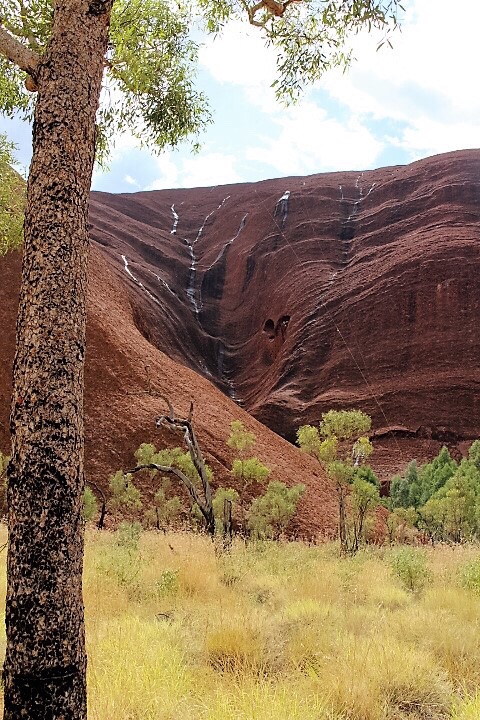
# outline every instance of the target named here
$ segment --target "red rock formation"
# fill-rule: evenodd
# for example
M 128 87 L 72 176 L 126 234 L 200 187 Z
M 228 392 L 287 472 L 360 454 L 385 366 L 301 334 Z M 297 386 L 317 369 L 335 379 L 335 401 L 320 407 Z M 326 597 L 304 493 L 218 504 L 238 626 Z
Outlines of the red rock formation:
M 426 439 L 474 437 L 479 433 L 479 286 L 480 151 L 462 151 L 427 159 L 406 166 L 359 173 L 335 173 L 213 188 L 164 191 L 117 196 L 94 193 L 92 200 L 92 236 L 105 246 L 114 263 L 124 273 L 121 255 L 125 254 L 135 275 L 156 298 L 156 303 L 131 281 L 136 297 L 136 323 L 154 345 L 215 381 L 264 423 L 291 440 L 298 424 L 317 421 L 324 410 L 357 405 L 372 415 L 376 429 L 399 425 Z M 195 260 L 194 272 L 190 272 L 192 247 Z M 175 213 L 179 217 L 172 235 Z
M 132 450 L 149 436 L 151 418 L 162 409 L 146 395 L 130 396 L 145 386 L 143 364 L 148 361 L 159 388 L 186 410 L 190 397 L 196 399 L 201 436 L 222 479 L 230 457 L 223 443 L 230 419 L 249 417 L 212 387 L 211 381 L 260 421 L 290 440 L 299 424 L 318 421 L 322 412 L 332 408 L 359 407 L 372 415 L 377 432 L 375 466 L 385 478 L 413 456 L 422 461 L 436 453 L 444 439 L 451 444 L 479 435 L 480 269 L 480 151 L 471 150 L 442 155 L 405 166 L 365 172 L 334 173 L 220 187 L 113 195 L 93 192 L 91 206 L 92 259 L 87 391 L 89 469 L 98 479 L 127 461 Z M 0 304 L 4 342 L 1 351 L 1 440 L 5 441 L 7 388 L 4 378 L 11 358 L 13 338 L 13 266 L 3 259 Z M 255 431 L 260 438 L 259 456 L 276 466 L 281 479 L 303 479 L 307 466 L 295 450 L 256 424 Z M 331 513 L 332 504 L 319 473 L 321 501 Z
M 167 409 L 158 394 L 170 397 L 179 415 L 188 414 L 191 399 L 195 402 L 194 422 L 201 446 L 215 474 L 215 486 L 232 486 L 229 471 L 234 455 L 226 444 L 230 421 L 240 419 L 257 437 L 255 452 L 271 469 L 273 478 L 290 483 L 305 482 L 308 491 L 301 500 L 296 528 L 301 535 L 332 534 L 335 528 L 336 509 L 331 486 L 317 463 L 254 419 L 205 379 L 193 371 L 172 360 L 148 342 L 134 324 L 140 310 L 124 277 L 111 270 L 111 261 L 94 245 L 90 256 L 86 375 L 85 419 L 86 441 L 86 475 L 107 489 L 109 475 L 117 469 L 131 467 L 135 449 L 143 442 L 154 442 L 160 447 L 179 445 L 179 437 L 164 430 L 161 434 L 155 429 L 155 418 Z M 2 330 L 2 342 L 0 346 L 0 450 L 8 453 L 8 411 L 10 402 L 15 320 L 20 272 L 20 257 L 16 252 L 0 259 L 3 280 L 0 286 L 0 319 Z M 149 373 L 154 393 L 149 393 L 144 366 L 149 365 Z M 147 479 L 138 482 L 148 494 L 154 492 Z

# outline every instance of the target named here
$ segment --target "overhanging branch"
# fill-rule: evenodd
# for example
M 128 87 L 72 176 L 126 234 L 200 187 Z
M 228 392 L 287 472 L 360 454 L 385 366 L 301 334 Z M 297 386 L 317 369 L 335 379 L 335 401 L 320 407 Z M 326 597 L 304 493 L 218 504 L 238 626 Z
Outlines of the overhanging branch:
M 32 78 L 36 79 L 37 72 L 40 56 L 29 48 L 24 45 L 0 25 L 0 53 L 4 55 L 7 59 L 29 74 Z

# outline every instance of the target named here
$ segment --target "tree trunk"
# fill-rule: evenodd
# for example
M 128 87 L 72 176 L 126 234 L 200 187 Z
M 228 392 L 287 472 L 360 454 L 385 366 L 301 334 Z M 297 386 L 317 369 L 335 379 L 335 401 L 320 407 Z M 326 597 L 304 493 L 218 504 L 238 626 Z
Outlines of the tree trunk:
M 38 68 L 38 94 L 33 131 L 33 156 L 29 175 L 25 224 L 25 243 L 18 319 L 11 420 L 12 456 L 8 474 L 8 508 L 9 538 L 6 618 L 7 644 L 3 674 L 5 694 L 4 718 L 69 719 L 86 717 L 86 661 L 81 579 L 83 555 L 82 499 L 84 486 L 83 457 L 83 376 L 85 339 L 88 200 L 95 148 L 95 116 L 100 92 L 112 0 L 56 0 L 51 40 Z

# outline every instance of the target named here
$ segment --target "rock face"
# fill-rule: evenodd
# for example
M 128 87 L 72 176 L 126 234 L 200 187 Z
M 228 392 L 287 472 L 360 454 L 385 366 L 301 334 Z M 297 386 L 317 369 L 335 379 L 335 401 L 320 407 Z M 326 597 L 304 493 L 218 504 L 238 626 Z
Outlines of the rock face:
M 143 442 L 153 442 L 159 447 L 171 447 L 182 444 L 182 438 L 165 430 L 159 433 L 154 420 L 168 409 L 160 394 L 171 399 L 180 418 L 188 414 L 191 399 L 195 402 L 194 424 L 201 447 L 215 474 L 214 488 L 218 486 L 228 487 L 233 485 L 229 471 L 234 455 L 226 444 L 231 420 L 240 419 L 257 437 L 255 452 L 271 470 L 271 478 L 291 484 L 303 482 L 308 488 L 300 503 L 294 529 L 303 536 L 330 535 L 336 531 L 336 509 L 333 490 L 318 463 L 258 422 L 206 379 L 172 359 L 154 347 L 137 328 L 136 323 L 151 321 L 148 304 L 142 309 L 141 300 L 132 295 L 128 281 L 111 267 L 111 260 L 93 244 L 90 257 L 85 390 L 86 478 L 107 489 L 109 475 L 121 468 L 126 469 L 134 465 L 133 452 Z M 2 278 L 0 286 L 0 319 L 3 339 L 0 345 L 0 451 L 9 453 L 8 423 L 11 389 L 11 370 L 14 351 L 15 321 L 20 275 L 20 257 L 18 253 L 11 253 L 0 259 Z M 137 481 L 148 498 L 155 493 L 155 486 L 145 477 Z
M 276 479 L 308 482 L 310 490 L 300 517 L 300 528 L 327 532 L 335 525 L 335 507 L 330 486 L 316 464 L 265 427 L 292 441 L 300 423 L 316 423 L 327 409 L 358 407 L 372 415 L 377 436 L 374 465 L 384 478 L 415 456 L 421 461 L 436 454 L 443 439 L 463 449 L 462 441 L 479 436 L 480 390 L 480 150 L 446 154 L 409 165 L 364 172 L 336 173 L 210 188 L 145 192 L 121 195 L 92 193 L 90 218 L 92 242 L 86 387 L 87 469 L 91 477 L 104 484 L 109 473 L 131 462 L 131 453 L 143 441 L 159 442 L 152 420 L 165 409 L 161 400 L 147 392 L 145 364 L 156 391 L 170 397 L 180 412 L 187 412 L 190 399 L 194 399 L 200 439 L 221 483 L 229 482 L 227 471 L 233 457 L 225 444 L 229 422 L 238 417 L 258 435 L 257 454 L 273 468 Z M 12 254 L 1 260 L 0 311 L 2 342 L 0 348 L 0 449 L 6 448 L 16 295 L 19 279 L 19 259 Z
M 147 192 L 116 196 L 94 192 L 91 207 L 92 237 L 102 246 L 133 291 L 137 327 L 152 344 L 210 379 L 257 418 L 283 436 L 293 440 L 298 424 L 315 421 L 329 408 L 360 407 L 373 416 L 376 429 L 401 427 L 396 436 L 454 440 L 477 436 L 479 429 L 480 283 L 480 151 L 450 153 L 404 166 L 359 173 L 334 173 L 212 188 Z

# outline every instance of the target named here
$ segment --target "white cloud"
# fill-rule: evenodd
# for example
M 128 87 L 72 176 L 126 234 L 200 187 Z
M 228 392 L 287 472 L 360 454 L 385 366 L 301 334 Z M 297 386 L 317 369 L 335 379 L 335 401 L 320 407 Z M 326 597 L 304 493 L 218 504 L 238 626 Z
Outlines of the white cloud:
M 218 82 L 236 84 L 244 93 L 244 98 L 270 116 L 269 136 L 247 152 L 249 160 L 260 159 L 284 173 L 309 172 L 318 165 L 322 170 L 372 166 L 384 145 L 391 141 L 385 128 L 372 131 L 371 120 L 397 123 L 395 144 L 413 157 L 480 145 L 480 94 L 478 90 L 478 28 L 480 24 L 480 3 L 476 0 L 465 0 L 452 10 L 451 0 L 407 0 L 402 31 L 392 35 L 393 50 L 386 46 L 376 52 L 380 35 L 363 33 L 353 38 L 355 61 L 347 73 L 329 71 L 317 86 L 346 108 L 350 114 L 343 123 L 312 108 L 312 94 L 308 95 L 298 111 L 282 111 L 275 101 L 270 85 L 275 76 L 275 58 L 271 48 L 265 47 L 257 30 L 232 23 L 222 37 L 208 42 L 200 54 L 201 63 Z
M 139 183 L 131 175 L 127 174 L 126 174 L 123 179 L 128 184 L 138 188 L 140 187 Z
M 177 162 L 175 162 L 173 153 L 165 153 L 157 159 L 157 166 L 160 172 L 157 178 L 144 189 L 148 190 L 178 187 L 201 187 L 240 182 L 242 179 L 235 168 L 236 158 L 232 155 L 215 152 L 208 152 L 186 158 L 177 158 Z
M 399 144 L 416 156 L 480 145 L 480 95 L 477 91 L 478 83 L 478 28 L 480 24 L 480 3 L 467 0 L 453 10 L 449 0 L 412 0 L 408 5 L 403 31 L 393 36 L 393 50 L 382 48 L 378 53 L 367 36 L 358 37 L 355 53 L 357 60 L 346 74 L 328 73 L 320 85 L 365 121 L 369 116 L 376 119 L 391 120 L 404 125 Z
M 420 157 L 426 154 L 431 155 L 463 148 L 477 148 L 480 144 L 480 125 L 461 122 L 445 124 L 428 117 L 419 117 L 414 125 L 405 129 L 398 144 Z
M 200 65 L 206 69 L 218 83 L 230 83 L 243 88 L 247 99 L 265 112 L 278 112 L 278 104 L 275 99 L 274 91 L 270 87 L 275 78 L 275 55 L 272 48 L 266 46 L 258 29 L 251 27 L 240 21 L 236 21 L 228 24 L 223 33 L 217 37 L 209 38 L 201 48 L 199 55 Z
M 276 132 L 263 139 L 262 145 L 248 148 L 246 152 L 247 159 L 261 161 L 269 164 L 282 174 L 307 174 L 332 170 L 342 170 L 361 169 L 371 167 L 383 148 L 382 143 L 375 138 L 372 133 L 353 116 L 345 123 L 341 123 L 337 120 L 327 116 L 327 113 L 312 102 L 307 101 L 284 112 L 282 116 L 275 119 Z

